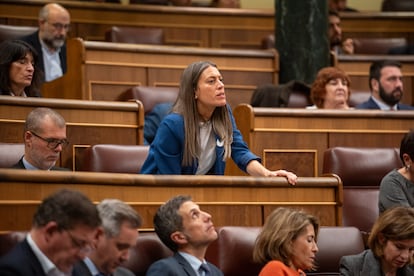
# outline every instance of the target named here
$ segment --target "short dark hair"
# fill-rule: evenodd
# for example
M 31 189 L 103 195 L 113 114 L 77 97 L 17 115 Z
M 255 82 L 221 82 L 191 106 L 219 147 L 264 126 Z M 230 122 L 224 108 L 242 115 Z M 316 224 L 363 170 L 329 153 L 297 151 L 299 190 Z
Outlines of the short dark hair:
M 174 252 L 178 251 L 178 246 L 170 237 L 172 233 L 183 230 L 183 225 L 182 218 L 178 211 L 183 203 L 187 202 L 192 200 L 190 196 L 180 195 L 174 197 L 169 200 L 158 209 L 154 217 L 154 228 L 156 233 L 159 237 L 162 242 L 170 249 Z
M 56 222 L 60 230 L 65 230 L 72 229 L 78 225 L 84 225 L 93 228 L 100 226 L 101 222 L 96 206 L 92 203 L 88 197 L 79 191 L 66 189 L 61 189 L 45 198 L 38 208 L 33 218 L 33 227 L 41 227 L 52 221 Z
M 403 66 L 402 65 L 399 61 L 391 60 L 379 60 L 373 62 L 370 67 L 369 78 L 369 87 L 372 91 L 371 79 L 376 79 L 378 82 L 381 76 L 381 72 L 382 68 L 390 66 L 391 67 L 396 67 L 400 68 Z

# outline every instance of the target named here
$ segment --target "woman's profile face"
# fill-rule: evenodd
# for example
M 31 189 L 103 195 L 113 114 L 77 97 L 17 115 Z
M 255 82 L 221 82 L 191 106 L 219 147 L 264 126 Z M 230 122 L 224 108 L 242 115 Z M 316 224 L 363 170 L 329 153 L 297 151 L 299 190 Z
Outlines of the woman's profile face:
M 314 266 L 316 255 L 318 249 L 315 238 L 315 233 L 313 225 L 309 224 L 305 229 L 292 243 L 292 263 L 295 269 L 299 269 L 306 270 L 310 269 Z
M 414 239 L 409 240 L 402 240 L 396 241 L 388 240 L 384 243 L 382 265 L 384 268 L 384 264 L 388 268 L 394 269 L 398 269 L 408 264 L 414 254 Z
M 218 107 L 226 105 L 226 97 L 224 89 L 223 79 L 220 73 L 217 68 L 213 66 L 210 66 L 204 70 L 200 76 L 199 81 L 198 79 L 197 87 L 195 91 L 195 95 L 197 99 L 197 107 L 210 110 Z
M 18 87 L 19 88 L 23 88 L 31 85 L 32 80 L 34 72 L 34 62 L 33 57 L 31 53 L 26 53 L 25 57 L 22 58 L 11 63 L 10 68 L 9 74 L 10 82 L 12 88 Z

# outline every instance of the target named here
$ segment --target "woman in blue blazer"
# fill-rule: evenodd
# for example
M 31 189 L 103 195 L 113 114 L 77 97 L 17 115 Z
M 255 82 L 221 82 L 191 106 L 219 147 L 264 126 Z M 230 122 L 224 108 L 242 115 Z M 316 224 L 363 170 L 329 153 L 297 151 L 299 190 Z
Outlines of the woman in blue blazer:
M 142 168 L 141 173 L 148 174 L 185 174 L 202 175 L 207 174 L 224 175 L 226 160 L 231 157 L 239 168 L 253 176 L 282 176 L 287 178 L 290 184 L 295 184 L 297 179 L 296 175 L 285 170 L 270 171 L 260 163 L 260 158 L 251 152 L 244 141 L 240 132 L 237 128 L 231 109 L 227 103 L 222 76 L 215 64 L 207 61 L 193 62 L 185 69 L 181 78 L 180 91 L 171 113 L 164 118 L 160 125 L 154 140 L 150 147 L 149 154 Z

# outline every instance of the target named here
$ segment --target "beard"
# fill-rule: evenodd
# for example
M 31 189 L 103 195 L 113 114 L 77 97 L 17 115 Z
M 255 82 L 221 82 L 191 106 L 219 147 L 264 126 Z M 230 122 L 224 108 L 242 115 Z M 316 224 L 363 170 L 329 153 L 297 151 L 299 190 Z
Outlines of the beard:
M 43 42 L 50 48 L 57 50 L 63 46 L 65 42 L 65 38 L 63 37 L 60 37 L 56 38 L 50 38 L 52 39 L 45 38 L 44 37 Z
M 390 93 L 386 93 L 386 92 L 381 84 L 379 84 L 379 94 L 381 99 L 386 103 L 391 106 L 395 105 L 396 104 L 401 100 L 403 93 L 402 89 L 401 88 L 397 88 L 395 89 Z

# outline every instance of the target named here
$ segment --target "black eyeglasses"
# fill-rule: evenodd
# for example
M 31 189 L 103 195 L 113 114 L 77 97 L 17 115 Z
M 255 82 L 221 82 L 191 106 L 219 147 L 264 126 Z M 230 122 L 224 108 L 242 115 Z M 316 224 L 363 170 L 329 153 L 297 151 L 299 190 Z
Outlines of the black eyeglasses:
M 36 132 L 30 131 L 33 135 L 42 140 L 46 142 L 47 142 L 47 147 L 51 149 L 55 149 L 60 145 L 62 145 L 62 148 L 67 146 L 69 143 L 70 142 L 66 139 L 61 139 L 63 140 L 52 138 L 44 138 L 35 133 Z

